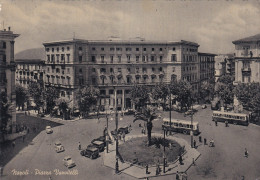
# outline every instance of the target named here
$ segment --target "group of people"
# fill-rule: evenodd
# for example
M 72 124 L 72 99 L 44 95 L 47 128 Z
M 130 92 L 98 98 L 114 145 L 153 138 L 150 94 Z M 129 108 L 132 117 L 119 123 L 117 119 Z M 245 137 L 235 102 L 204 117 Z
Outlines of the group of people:
M 209 147 L 214 147 L 215 146 L 214 141 L 212 138 L 209 142 Z M 204 137 L 203 142 L 203 144 L 206 145 L 207 145 L 207 139 L 205 138 Z M 193 143 L 193 147 L 196 148 L 197 147 L 196 144 L 196 140 L 194 140 Z M 202 143 L 202 138 L 203 137 L 199 136 L 199 142 L 201 142 Z

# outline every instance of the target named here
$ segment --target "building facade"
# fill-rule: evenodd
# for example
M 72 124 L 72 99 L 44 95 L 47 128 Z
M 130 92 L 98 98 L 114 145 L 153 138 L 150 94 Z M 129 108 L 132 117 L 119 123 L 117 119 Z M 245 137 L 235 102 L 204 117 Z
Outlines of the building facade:
M 235 79 L 234 83 L 236 84 L 240 82 L 242 83 L 259 82 L 260 82 L 260 34 L 259 34 L 252 36 L 248 37 L 238 40 L 232 42 L 235 46 L 235 55 L 234 59 L 235 63 Z
M 215 82 L 217 82 L 219 78 L 220 77 L 226 74 L 227 70 L 227 60 L 228 56 L 225 54 L 220 54 L 216 56 L 215 59 Z
M 204 82 L 208 82 L 209 84 L 211 80 L 215 78 L 215 54 L 207 53 L 200 53 L 199 51 L 198 55 L 199 63 L 199 69 L 200 83 L 199 87 L 201 87 L 201 84 Z
M 98 87 L 102 96 L 106 98 L 101 99 L 100 104 L 107 109 L 113 108 L 114 102 L 113 100 L 115 95 L 120 109 L 134 108 L 130 100 L 130 89 L 135 84 L 154 85 L 161 82 L 169 83 L 173 80 L 186 80 L 191 83 L 194 91 L 198 93 L 200 79 L 199 74 L 198 49 L 199 44 L 187 41 L 173 42 L 153 42 L 142 40 L 144 39 L 128 41 L 119 40 L 97 41 L 90 41 L 77 39 L 73 39 L 68 41 L 64 41 L 48 42 L 43 44 L 46 52 L 44 81 L 46 86 L 53 86 L 60 89 L 61 96 L 75 102 L 75 91 L 78 87 L 89 85 Z
M 7 94 L 8 99 L 11 104 L 10 108 L 9 109 L 9 113 L 12 117 L 11 116 L 11 120 L 8 125 L 11 125 L 8 127 L 13 127 L 12 129 L 14 132 L 15 127 L 13 126 L 16 122 L 16 104 L 15 83 L 15 71 L 14 50 L 14 45 L 15 41 L 14 40 L 20 35 L 18 34 L 14 34 L 9 27 L 8 30 L 1 30 L 0 33 L 0 89 L 1 91 L 5 91 Z
M 17 59 L 15 60 L 16 64 L 16 84 L 18 84 L 25 88 L 28 88 L 29 83 L 32 82 L 36 82 L 43 83 L 44 65 L 44 60 L 38 59 Z

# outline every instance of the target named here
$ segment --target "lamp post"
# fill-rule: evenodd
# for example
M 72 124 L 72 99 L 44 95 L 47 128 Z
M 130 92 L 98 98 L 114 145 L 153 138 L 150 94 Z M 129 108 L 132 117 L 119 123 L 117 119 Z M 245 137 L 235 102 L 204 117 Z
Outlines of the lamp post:
M 192 97 L 190 97 L 191 101 L 191 129 L 190 133 L 191 139 L 191 148 L 193 148 L 193 108 L 192 101 Z
M 171 118 L 171 111 L 172 107 L 171 98 L 171 91 L 170 94 L 170 115 L 169 113 L 170 121 L 170 133 L 169 131 L 170 135 L 172 134 L 171 131 L 171 125 L 172 127 Z
M 165 127 L 164 129 L 164 139 L 163 143 L 164 147 L 163 158 L 163 171 L 165 174 L 166 170 L 165 172 L 166 163 L 166 159 L 165 146 L 165 133 L 166 135 L 165 131 Z
M 115 105 L 114 107 L 115 115 L 116 131 L 116 157 L 115 172 L 118 173 L 119 173 L 119 169 L 118 156 L 118 119 L 117 104 L 117 99 L 115 85 L 114 87 L 114 92 L 115 96 L 114 100 L 115 102 L 114 106 Z

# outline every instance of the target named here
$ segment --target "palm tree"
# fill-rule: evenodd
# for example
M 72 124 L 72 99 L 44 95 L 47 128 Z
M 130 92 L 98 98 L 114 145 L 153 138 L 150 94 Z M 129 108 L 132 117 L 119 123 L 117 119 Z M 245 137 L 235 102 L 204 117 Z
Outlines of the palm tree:
M 156 113 L 154 108 L 148 107 L 149 108 L 143 107 L 141 111 L 136 113 L 135 115 L 135 119 L 132 121 L 134 122 L 138 120 L 142 120 L 142 121 L 146 122 L 147 132 L 148 142 L 148 146 L 152 145 L 151 144 L 151 134 L 153 126 L 153 125 L 152 121 L 156 119 L 158 117 Z

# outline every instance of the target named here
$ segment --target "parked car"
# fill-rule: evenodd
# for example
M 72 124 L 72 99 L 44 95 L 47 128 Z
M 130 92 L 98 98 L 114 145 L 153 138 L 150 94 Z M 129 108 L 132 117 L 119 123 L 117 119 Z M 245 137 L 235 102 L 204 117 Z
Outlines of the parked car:
M 44 113 L 41 113 L 37 114 L 37 117 L 44 117 L 45 116 Z
M 123 126 L 125 127 L 121 127 L 118 129 L 118 133 L 122 134 L 124 132 L 126 134 L 130 133 L 129 132 L 128 126 Z
M 184 116 L 186 116 L 194 114 L 194 113 L 198 111 L 195 109 L 191 109 L 193 110 L 189 110 L 184 113 Z
M 206 109 L 207 107 L 207 105 L 205 103 L 203 106 L 202 104 L 202 109 Z
M 93 147 L 96 147 L 99 151 L 100 152 L 104 151 L 106 143 L 105 145 L 105 142 L 99 141 L 94 141 L 91 143 L 95 146 Z
M 58 153 L 65 151 L 65 149 L 63 145 L 62 145 L 60 141 L 56 141 L 55 144 L 55 151 Z
M 64 164 L 67 168 L 71 168 L 75 166 L 76 166 L 75 162 L 72 160 L 70 156 L 66 156 L 63 160 Z
M 53 131 L 51 127 L 52 126 L 46 126 L 46 128 L 45 129 L 47 134 L 49 134 L 53 133 Z
M 99 150 L 95 147 L 92 145 L 90 146 L 89 146 L 85 149 L 80 152 L 81 155 L 92 159 L 95 159 L 99 157 Z

